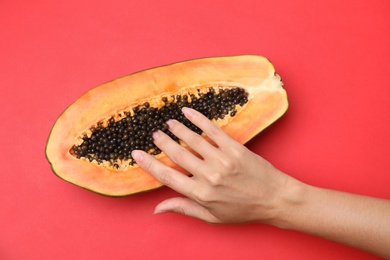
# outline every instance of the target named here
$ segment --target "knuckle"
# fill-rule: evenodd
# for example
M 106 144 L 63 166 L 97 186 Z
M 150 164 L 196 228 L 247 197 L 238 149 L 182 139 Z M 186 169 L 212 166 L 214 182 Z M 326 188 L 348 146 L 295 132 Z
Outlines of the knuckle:
M 221 130 L 216 124 L 212 123 L 211 123 L 207 129 L 207 131 L 205 131 L 206 135 L 210 137 L 212 139 L 213 139 L 221 134 Z
M 159 179 L 162 184 L 168 186 L 172 183 L 172 173 L 170 169 L 171 168 L 166 168 L 162 170 L 161 174 Z
M 214 187 L 208 185 L 204 185 L 204 186 L 198 188 L 192 198 L 198 203 L 204 206 L 210 205 L 214 200 L 215 194 L 216 192 Z
M 173 210 L 173 211 L 179 214 L 186 215 L 187 215 L 187 214 L 183 207 L 179 206 L 177 207 Z
M 192 123 L 198 124 L 202 124 L 206 118 L 205 116 L 200 113 L 196 113 L 193 115 L 193 119 L 191 120 L 195 121 Z
M 195 133 L 191 133 L 188 138 L 187 144 L 191 146 L 197 145 L 198 144 L 204 141 L 204 138 L 200 135 Z
M 168 140 L 165 135 L 160 134 L 158 138 L 154 140 L 154 143 L 160 148 L 165 147 L 168 141 Z
M 200 191 L 198 191 L 196 196 L 195 197 L 196 201 L 202 205 L 205 205 L 212 201 L 211 200 L 212 196 L 209 190 L 210 189 L 203 189 Z
M 199 190 L 200 189 L 196 186 L 190 186 L 187 190 L 187 197 L 192 198 L 196 198 Z
M 223 183 L 223 179 L 224 179 L 222 174 L 218 172 L 214 172 L 214 173 L 208 175 L 208 180 L 211 185 L 211 186 L 215 187 L 219 186 Z
M 238 160 L 243 159 L 244 159 L 246 153 L 247 148 L 241 144 L 237 143 L 235 143 L 232 147 L 231 153 L 232 157 L 238 159 Z
M 179 163 L 179 162 L 183 161 L 183 160 L 185 156 L 187 151 L 186 149 L 181 147 L 182 148 L 177 149 L 177 150 L 173 156 L 172 157 L 172 158 L 175 163 Z
M 146 158 L 144 162 L 143 163 L 143 167 L 146 171 L 151 172 L 151 171 L 153 167 L 153 160 L 149 159 L 151 158 Z
M 233 160 L 229 158 L 228 158 L 224 160 L 223 160 L 220 162 L 222 166 L 223 169 L 228 173 L 232 173 L 236 172 L 237 168 L 237 163 Z

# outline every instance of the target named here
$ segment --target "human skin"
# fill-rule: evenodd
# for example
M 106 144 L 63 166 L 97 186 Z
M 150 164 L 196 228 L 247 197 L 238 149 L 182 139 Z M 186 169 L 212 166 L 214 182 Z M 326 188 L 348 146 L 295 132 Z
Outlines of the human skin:
M 265 223 L 281 228 L 299 231 L 318 236 L 364 250 L 390 260 L 390 201 L 387 200 L 321 188 L 303 183 L 277 169 L 267 161 L 231 138 L 217 126 L 197 111 L 187 108 L 183 108 L 184 115 L 204 132 L 211 142 L 190 130 L 176 120 L 169 120 L 167 123 L 171 132 L 186 143 L 193 151 L 191 152 L 178 144 L 162 131 L 153 132 L 154 143 L 177 164 L 192 174 L 190 177 L 162 163 L 150 155 L 142 151 L 133 151 L 133 157 L 139 165 L 154 176 L 165 185 L 186 196 L 167 199 L 156 206 L 155 213 L 175 212 L 200 219 L 210 223 Z

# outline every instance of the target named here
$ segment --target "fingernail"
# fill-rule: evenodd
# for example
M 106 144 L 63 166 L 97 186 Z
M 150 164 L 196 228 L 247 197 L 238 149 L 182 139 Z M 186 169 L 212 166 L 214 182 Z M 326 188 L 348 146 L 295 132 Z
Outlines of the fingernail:
M 141 151 L 135 150 L 131 153 L 131 154 L 133 158 L 136 162 L 141 162 L 143 158 L 143 155 Z
M 154 132 L 153 131 L 152 138 L 155 139 L 159 137 L 159 130 L 158 130 Z
M 183 114 L 187 117 L 191 117 L 193 114 L 193 110 L 187 107 L 183 107 L 182 110 Z
M 166 122 L 169 128 L 172 128 L 174 126 L 175 122 L 176 121 L 171 119 Z

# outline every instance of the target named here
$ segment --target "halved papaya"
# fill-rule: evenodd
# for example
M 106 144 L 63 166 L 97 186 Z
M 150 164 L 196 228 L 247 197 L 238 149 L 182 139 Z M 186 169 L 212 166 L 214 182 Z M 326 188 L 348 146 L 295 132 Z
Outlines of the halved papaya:
M 163 186 L 154 177 L 140 168 L 131 157 L 131 151 L 135 149 L 143 149 L 171 167 L 182 170 L 152 143 L 151 135 L 157 128 L 168 133 L 165 122 L 170 118 L 175 118 L 202 135 L 200 130 L 183 117 L 180 109 L 185 106 L 197 109 L 218 125 L 233 138 L 241 143 L 245 143 L 281 116 L 288 107 L 287 96 L 281 80 L 270 61 L 263 56 L 251 55 L 215 57 L 191 60 L 150 69 L 119 78 L 89 90 L 66 109 L 55 122 L 47 142 L 46 155 L 54 173 L 66 181 L 95 192 L 110 196 L 124 196 L 157 188 Z M 179 144 L 186 145 L 171 135 Z

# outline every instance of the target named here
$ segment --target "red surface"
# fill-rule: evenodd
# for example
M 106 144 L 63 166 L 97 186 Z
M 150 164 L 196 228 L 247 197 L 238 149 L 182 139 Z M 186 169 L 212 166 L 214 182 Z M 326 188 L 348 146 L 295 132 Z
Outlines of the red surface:
M 151 192 L 118 199 L 103 197 L 62 181 L 52 173 L 44 154 L 45 143 L 54 121 L 71 102 L 93 86 L 132 72 L 177 61 L 207 56 L 255 53 L 269 57 L 282 77 L 289 95 L 290 107 L 285 116 L 249 143 L 249 147 L 292 176 L 311 184 L 390 199 L 389 149 L 390 145 L 390 67 L 389 0 L 347 1 L 235 1 L 172 1 L 86 1 L 70 0 L 59 2 L 38 0 L 34 1 L 2 0 L 0 4 L 0 54 L 1 110 L 0 147 L 1 151 L 0 212 L 0 259 L 279 259 L 376 259 L 364 252 L 308 235 L 263 225 L 216 226 L 175 214 L 152 216 L 154 206 L 162 200 L 177 195 L 174 191 L 164 188 Z

